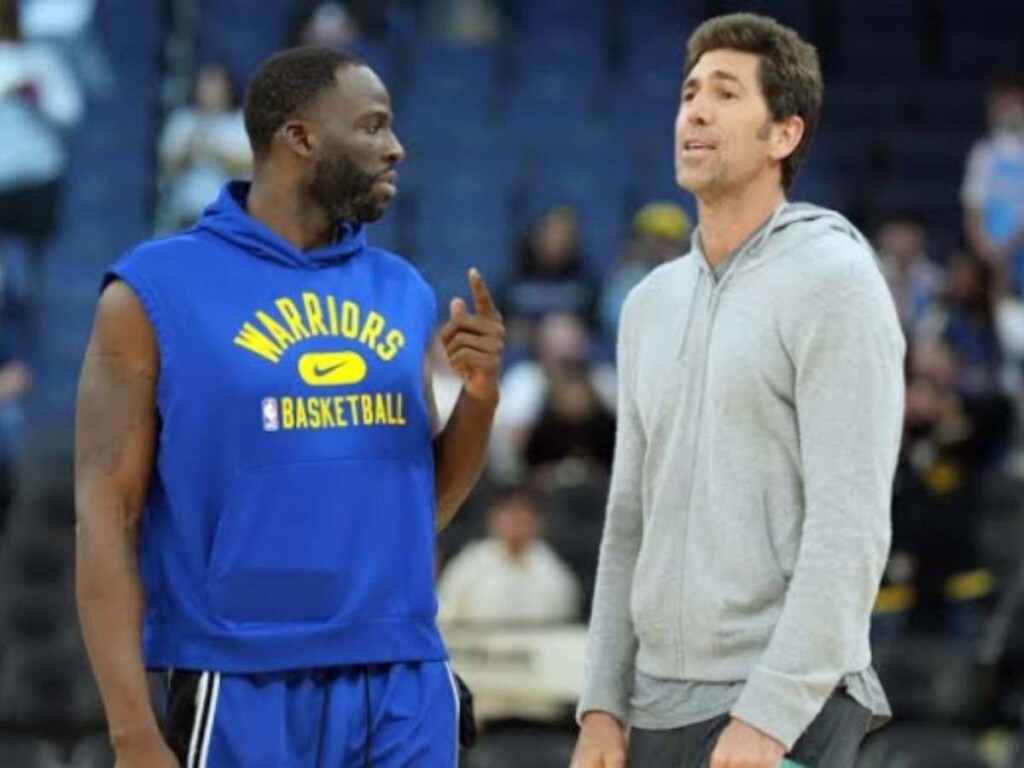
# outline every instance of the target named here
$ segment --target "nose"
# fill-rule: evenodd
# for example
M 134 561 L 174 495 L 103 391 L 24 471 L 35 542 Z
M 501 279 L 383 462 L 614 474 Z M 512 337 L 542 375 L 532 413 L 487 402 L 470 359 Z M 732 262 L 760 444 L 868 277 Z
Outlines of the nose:
M 386 160 L 392 165 L 398 165 L 405 159 L 405 151 L 403 146 L 392 131 L 390 135 L 390 141 L 385 156 Z
M 693 95 L 689 101 L 682 102 L 681 109 L 681 115 L 687 124 L 696 125 L 706 125 L 712 122 L 713 117 L 710 105 L 710 100 L 706 98 L 699 92 Z

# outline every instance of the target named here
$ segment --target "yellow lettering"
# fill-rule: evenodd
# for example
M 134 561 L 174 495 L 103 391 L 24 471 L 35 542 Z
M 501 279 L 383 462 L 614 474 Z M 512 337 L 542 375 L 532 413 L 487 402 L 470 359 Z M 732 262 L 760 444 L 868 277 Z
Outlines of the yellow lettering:
M 348 425 L 344 412 L 344 398 L 341 396 L 336 396 L 333 400 L 335 420 L 340 427 L 347 427 Z
M 283 397 L 280 399 L 281 407 L 281 416 L 283 429 L 288 430 L 294 428 L 294 416 L 292 400 L 290 397 Z
M 257 311 L 256 316 L 274 338 L 282 350 L 293 344 L 295 340 L 285 329 L 266 313 L 262 311 Z
M 404 395 L 400 393 L 397 396 L 398 425 L 402 426 L 406 426 L 406 420 L 404 414 Z
M 365 394 L 360 396 L 362 408 L 362 425 L 369 426 L 373 425 L 373 419 L 374 415 L 373 410 L 373 398 L 369 395 Z
M 235 344 L 248 350 L 274 363 L 278 362 L 283 351 L 254 326 L 247 321 L 234 339 Z
M 320 410 L 320 418 L 324 427 L 336 427 L 331 407 L 331 399 L 328 397 L 318 398 L 318 406 Z
M 332 295 L 327 297 L 329 320 L 330 318 L 330 331 L 331 335 L 337 336 L 339 332 L 337 308 L 335 299 Z
M 284 319 L 292 334 L 297 340 L 307 338 L 311 335 L 302 324 L 302 319 L 299 310 L 292 300 L 285 298 L 279 298 L 275 303 L 281 315 Z
M 296 428 L 304 428 L 308 427 L 308 422 L 305 405 L 302 398 L 297 398 L 295 401 L 295 407 L 296 413 L 295 422 Z
M 346 395 L 345 398 L 348 402 L 349 406 L 350 417 L 351 417 L 355 426 L 359 426 L 361 424 L 359 416 L 359 403 L 360 395 Z
M 377 393 L 375 397 L 376 413 L 376 423 L 385 425 L 390 424 L 388 409 L 386 406 L 384 395 Z
M 312 428 L 320 428 L 322 423 L 321 420 L 321 412 L 319 408 L 319 404 L 317 398 L 310 398 L 307 405 L 309 422 L 309 426 Z
M 387 362 L 394 358 L 397 353 L 404 345 L 405 341 L 404 336 L 401 331 L 397 329 L 390 330 L 385 338 L 385 342 L 377 346 L 376 351 L 381 360 Z
M 328 331 L 323 321 L 323 317 L 322 308 L 319 301 L 319 297 L 316 294 L 309 292 L 302 293 L 306 319 L 312 336 L 328 336 Z
M 349 301 L 344 301 L 342 307 L 342 312 L 341 331 L 344 336 L 351 339 L 355 339 L 359 335 L 360 315 L 359 306 L 353 302 Z
M 378 312 L 371 311 L 368 315 L 361 334 L 359 338 L 359 342 L 372 348 L 385 327 L 385 320 Z

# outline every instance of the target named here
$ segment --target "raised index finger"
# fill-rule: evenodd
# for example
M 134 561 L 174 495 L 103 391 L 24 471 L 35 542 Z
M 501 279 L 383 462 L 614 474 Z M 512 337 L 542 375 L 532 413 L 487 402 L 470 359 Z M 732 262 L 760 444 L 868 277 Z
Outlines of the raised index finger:
M 473 267 L 469 273 L 469 280 L 471 291 L 473 295 L 477 314 L 484 317 L 495 319 L 500 319 L 500 314 L 494 302 L 487 286 L 481 274 Z

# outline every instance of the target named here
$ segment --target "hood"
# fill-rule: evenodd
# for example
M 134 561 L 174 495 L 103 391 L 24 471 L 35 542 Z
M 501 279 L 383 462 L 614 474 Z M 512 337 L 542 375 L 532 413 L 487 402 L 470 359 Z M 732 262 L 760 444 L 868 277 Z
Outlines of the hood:
M 842 215 L 832 210 L 806 203 L 796 203 L 784 202 L 773 214 L 767 223 L 756 231 L 739 249 L 735 257 L 736 261 L 729 274 L 745 272 L 758 267 L 773 257 L 784 253 L 795 247 L 805 246 L 811 241 L 824 236 L 847 237 L 874 253 L 873 247 L 859 230 Z M 701 257 L 697 260 L 702 269 L 708 269 L 702 248 L 698 229 L 693 240 L 693 248 Z
M 251 183 L 244 181 L 233 181 L 223 187 L 216 201 L 206 208 L 196 227 L 247 252 L 253 256 L 296 269 L 318 269 L 333 266 L 366 250 L 365 226 L 361 225 L 340 224 L 335 242 L 327 246 L 309 251 L 301 251 L 280 235 L 248 214 L 245 203 Z

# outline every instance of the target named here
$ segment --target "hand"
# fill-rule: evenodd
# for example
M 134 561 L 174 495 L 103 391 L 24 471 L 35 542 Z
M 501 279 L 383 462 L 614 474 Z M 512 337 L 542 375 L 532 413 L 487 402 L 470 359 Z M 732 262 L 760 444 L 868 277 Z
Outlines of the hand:
M 623 728 L 616 719 L 607 713 L 594 711 L 586 714 L 583 719 L 582 725 L 577 741 L 570 768 L 626 768 L 626 740 Z
M 779 768 L 786 752 L 784 745 L 766 734 L 741 720 L 734 718 L 721 734 L 711 757 L 710 768 Z
M 450 319 L 441 330 L 440 335 L 452 369 L 462 377 L 465 392 L 477 400 L 496 400 L 498 393 L 498 382 L 504 348 L 505 330 L 501 315 L 497 309 L 482 277 L 475 268 L 469 271 L 469 281 L 477 314 L 468 313 L 465 302 L 460 298 L 452 299 L 450 306 Z
M 146 740 L 120 746 L 116 750 L 116 756 L 114 768 L 181 768 L 179 761 L 162 738 L 158 735 Z

